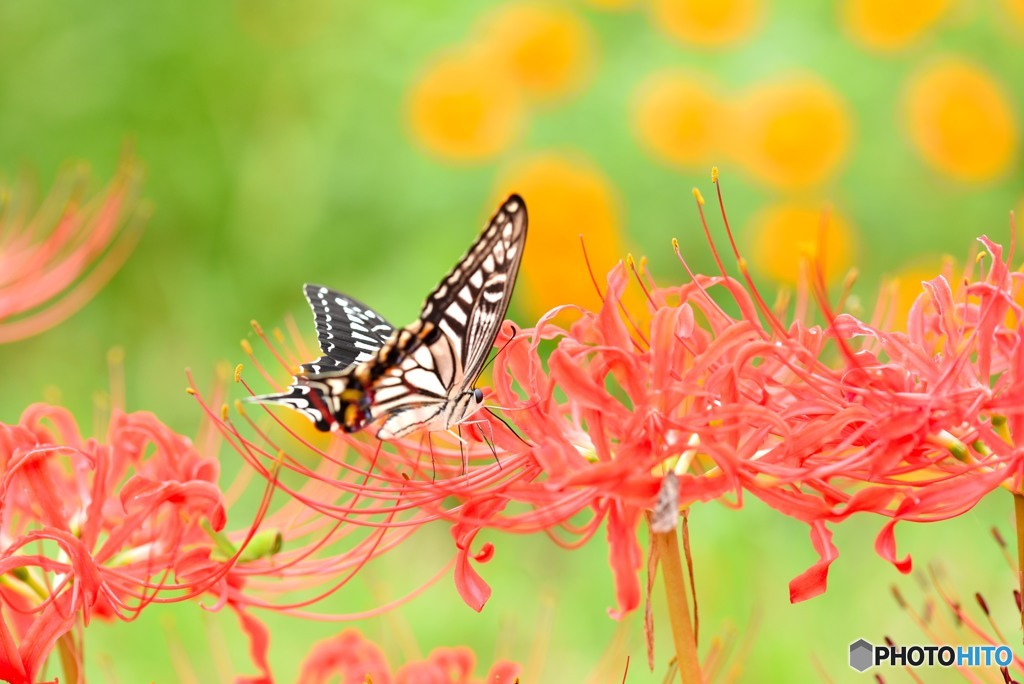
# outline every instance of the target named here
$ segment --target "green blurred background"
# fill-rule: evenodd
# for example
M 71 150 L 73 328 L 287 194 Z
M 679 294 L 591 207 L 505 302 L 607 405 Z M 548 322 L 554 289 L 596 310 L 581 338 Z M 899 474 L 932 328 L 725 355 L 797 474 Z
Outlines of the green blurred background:
M 474 3 L 463 0 L 379 3 L 280 0 L 104 2 L 0 1 L 0 172 L 11 184 L 28 177 L 42 195 L 69 160 L 89 162 L 97 189 L 111 178 L 127 143 L 147 169 L 143 195 L 154 211 L 139 245 L 117 277 L 79 313 L 46 333 L 0 348 L 0 420 L 11 422 L 33 400 L 60 401 L 89 425 L 95 393 L 107 390 L 106 352 L 124 347 L 128 408 L 151 410 L 186 435 L 200 422 L 195 404 L 184 392 L 186 366 L 207 384 L 217 363 L 243 361 L 238 344 L 254 318 L 271 327 L 290 315 L 309 325 L 301 283 L 322 282 L 360 297 L 399 325 L 415 317 L 424 296 L 461 254 L 501 195 L 518 189 L 531 207 L 531 238 L 512 317 L 524 326 L 559 302 L 595 302 L 576 239 L 582 233 L 600 274 L 628 250 L 647 256 L 654 276 L 668 285 L 684 278 L 668 242 L 677 236 L 693 268 L 712 270 L 689 191 L 695 185 L 712 201 L 709 168 L 719 165 L 731 221 L 766 293 L 791 282 L 800 245 L 813 240 L 820 210 L 831 208 L 825 261 L 834 283 L 856 265 L 858 298 L 869 311 L 884 277 L 900 277 L 902 303 L 946 252 L 961 260 L 977 234 L 1009 240 L 1008 211 L 1024 208 L 1021 136 L 1024 113 L 1024 8 L 1019 0 L 886 3 L 735 0 L 710 3 L 687 0 Z M 841 551 L 828 594 L 803 605 L 788 606 L 786 582 L 814 560 L 805 529 L 751 501 L 739 513 L 713 504 L 695 511 L 693 528 L 704 639 L 720 634 L 742 652 L 740 681 L 802 681 L 816 677 L 815 658 L 834 681 L 863 681 L 846 667 L 846 646 L 857 637 L 924 640 L 886 593 L 891 582 L 914 585 L 873 556 L 872 536 L 880 520 L 854 520 L 836 533 Z M 542 539 L 495 538 L 499 555 L 483 569 L 496 594 L 481 616 L 460 604 L 448 579 L 400 612 L 362 625 L 399 663 L 412 642 L 423 650 L 466 642 L 488 663 L 496 653 L 534 666 L 523 681 L 619 681 L 628 652 L 631 682 L 660 681 L 668 648 L 666 620 L 659 620 L 659 671 L 647 674 L 640 620 L 618 625 L 605 616 L 614 596 L 602 541 L 568 554 Z M 167 643 L 179 640 L 204 682 L 221 676 L 216 655 L 223 647 L 243 670 L 245 646 L 230 615 L 201 619 L 194 605 L 150 610 L 136 624 L 95 625 L 86 632 L 90 673 L 95 681 L 176 681 Z M 917 560 L 972 558 L 949 575 L 965 597 L 980 589 L 1005 608 L 1012 577 L 986 530 L 1008 524 L 1009 496 L 953 522 L 901 532 Z M 325 609 L 352 612 L 418 584 L 410 557 L 433 569 L 452 553 L 448 532 L 439 527 L 383 563 Z M 337 631 L 336 625 L 271 617 L 274 672 L 287 682 L 310 644 Z M 619 629 L 625 645 L 608 648 Z

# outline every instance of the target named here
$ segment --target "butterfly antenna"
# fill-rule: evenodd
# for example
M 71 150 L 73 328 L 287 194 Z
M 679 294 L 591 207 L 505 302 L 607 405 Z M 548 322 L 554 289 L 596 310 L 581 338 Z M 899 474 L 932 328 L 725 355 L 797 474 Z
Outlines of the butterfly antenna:
M 533 446 L 528 442 L 514 430 L 507 420 L 498 414 L 491 410 L 491 408 L 486 406 L 483 408 L 494 417 L 504 424 L 506 428 L 526 446 Z M 493 432 L 492 434 L 492 440 L 493 438 Z
M 421 445 L 424 438 L 428 441 L 428 448 L 430 455 L 432 475 L 431 480 L 432 484 L 436 482 L 436 464 L 433 449 L 432 439 L 430 437 L 430 432 L 427 432 L 425 436 L 421 436 Z
M 515 338 L 519 332 L 517 327 L 513 324 L 511 324 L 512 329 L 512 333 L 509 338 L 501 347 L 487 362 L 481 370 L 481 372 L 493 363 L 495 360 Z
M 492 454 L 499 468 L 502 469 L 502 465 L 493 445 L 493 428 L 487 421 L 482 421 L 480 422 L 486 425 L 491 433 L 491 438 L 489 441 L 482 429 L 480 433 L 482 439 L 492 452 Z
M 460 456 L 462 463 L 462 476 L 466 476 L 468 472 L 468 458 L 464 446 L 465 441 L 462 437 L 461 432 L 461 424 L 456 424 L 457 434 L 460 450 Z

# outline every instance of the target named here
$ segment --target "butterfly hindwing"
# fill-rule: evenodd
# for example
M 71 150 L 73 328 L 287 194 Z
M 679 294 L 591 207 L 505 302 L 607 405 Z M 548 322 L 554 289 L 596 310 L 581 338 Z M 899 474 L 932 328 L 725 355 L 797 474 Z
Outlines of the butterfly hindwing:
M 312 310 L 320 347 L 323 355 L 320 359 L 302 365 L 303 374 L 316 375 L 342 370 L 354 364 L 369 360 L 393 333 L 394 327 L 381 316 L 364 304 L 333 289 L 318 285 L 307 284 L 304 288 L 306 298 Z

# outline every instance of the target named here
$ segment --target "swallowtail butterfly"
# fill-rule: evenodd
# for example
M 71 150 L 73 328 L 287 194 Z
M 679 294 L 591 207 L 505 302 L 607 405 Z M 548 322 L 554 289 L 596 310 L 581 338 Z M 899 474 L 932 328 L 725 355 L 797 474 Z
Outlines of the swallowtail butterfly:
M 482 406 L 482 392 L 474 387 L 506 313 L 522 257 L 527 231 L 527 206 L 518 195 L 511 195 L 501 206 L 474 243 L 424 303 L 419 319 L 399 330 L 363 303 L 323 286 L 305 285 L 305 294 L 313 311 L 322 357 L 304 365 L 286 392 L 252 397 L 249 401 L 284 404 L 304 414 L 322 431 L 338 430 L 354 432 L 380 420 L 377 435 L 381 440 L 400 437 L 422 430 L 447 429 L 467 418 Z

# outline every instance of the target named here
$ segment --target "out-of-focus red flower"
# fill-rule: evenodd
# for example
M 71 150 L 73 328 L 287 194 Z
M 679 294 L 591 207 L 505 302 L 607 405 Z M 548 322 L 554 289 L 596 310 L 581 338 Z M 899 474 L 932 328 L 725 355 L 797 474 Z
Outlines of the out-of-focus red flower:
M 9 342 L 35 335 L 65 319 L 84 305 L 118 270 L 136 243 L 140 213 L 132 211 L 140 173 L 136 164 L 126 159 L 109 186 L 95 197 L 83 199 L 83 186 L 87 176 L 79 170 L 64 172 L 40 207 L 33 208 L 30 194 L 23 188 L 8 189 L 0 187 L 0 343 Z
M 465 647 L 435 649 L 426 659 L 407 663 L 393 672 L 379 646 L 364 638 L 357 630 L 347 630 L 314 645 L 304 662 L 297 681 L 306 684 L 325 684 L 330 681 L 338 681 L 342 684 L 364 684 L 371 681 L 375 684 L 514 684 L 521 671 L 520 665 L 507 661 L 496 662 L 483 679 L 473 677 L 476 661 L 474 653 Z
M 174 576 L 188 570 L 180 563 L 200 546 L 209 554 L 213 542 L 204 525 L 217 532 L 225 525 L 225 512 L 218 483 L 218 461 L 201 456 L 186 438 L 176 434 L 150 414 L 113 411 L 104 440 L 83 437 L 70 414 L 62 408 L 38 404 L 28 407 L 16 425 L 0 425 L 0 609 L 5 627 L 0 636 L 3 677 L 14 683 L 34 681 L 55 642 L 79 624 L 86 626 L 93 617 L 130 620 L 150 602 L 168 600 L 167 595 L 196 595 L 213 587 L 215 577 L 193 585 Z
M 317 483 L 291 490 L 288 483 L 279 483 L 296 497 L 271 510 L 277 468 L 272 459 L 261 483 L 262 501 L 245 492 L 252 475 L 247 469 L 223 493 L 218 482 L 221 433 L 208 423 L 194 441 L 171 430 L 150 413 L 114 410 L 102 438 L 84 438 L 68 410 L 39 404 L 28 407 L 16 425 L 0 425 L 0 676 L 13 684 L 35 682 L 47 657 L 58 645 L 66 677 L 75 680 L 67 665 L 82 657 L 75 633 L 94 618 L 132 621 L 147 605 L 199 599 L 207 610 L 233 609 L 250 643 L 250 654 L 259 674 L 238 681 L 270 683 L 269 633 L 253 612 L 262 609 L 307 616 L 307 608 L 345 585 L 354 572 L 415 529 L 383 527 L 376 530 L 342 524 L 303 503 L 314 496 Z M 240 497 L 255 511 L 238 530 L 227 531 L 227 507 Z M 321 476 L 330 479 L 332 465 L 320 466 Z

